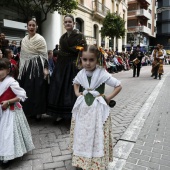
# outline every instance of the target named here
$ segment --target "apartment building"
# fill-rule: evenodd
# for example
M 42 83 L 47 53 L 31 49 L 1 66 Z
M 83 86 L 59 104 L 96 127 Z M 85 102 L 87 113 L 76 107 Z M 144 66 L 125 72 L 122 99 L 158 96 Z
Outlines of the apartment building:
M 79 0 L 79 5 L 78 10 L 74 11 L 76 12 L 75 16 L 76 20 L 76 28 L 83 32 L 86 37 L 87 43 L 90 44 L 97 44 L 98 46 L 102 46 L 105 48 L 111 48 L 120 52 L 125 49 L 122 48 L 126 45 L 126 36 L 123 38 L 119 39 L 115 39 L 113 40 L 108 37 L 102 38 L 100 32 L 100 31 L 102 27 L 102 22 L 106 15 L 108 11 L 112 12 L 116 12 L 118 14 L 125 20 L 127 20 L 127 0 Z M 127 28 L 127 24 L 126 22 L 125 28 Z M 118 44 L 118 47 L 115 45 Z
M 118 39 L 113 40 L 108 37 L 102 38 L 100 32 L 102 26 L 102 22 L 106 15 L 108 11 L 115 12 L 121 16 L 125 21 L 127 21 L 127 0 L 78 0 L 79 6 L 78 4 L 78 9 L 74 11 L 73 16 L 74 14 L 76 25 L 75 23 L 75 28 L 82 32 L 86 36 L 87 44 L 97 44 L 98 46 L 102 46 L 107 49 L 111 48 L 120 52 L 124 50 L 127 42 L 126 37 Z M 19 42 L 25 35 L 27 31 L 26 23 L 23 23 L 22 16 L 19 20 L 17 12 L 12 12 L 7 9 L 1 9 L 0 12 L 1 16 L 0 17 L 0 31 L 5 33 L 7 37 L 11 42 L 14 38 Z M 59 44 L 59 39 L 65 31 L 63 24 L 63 16 L 59 15 L 56 11 L 48 14 L 47 19 L 41 26 L 41 33 L 46 40 L 47 46 L 49 50 L 54 49 L 56 44 Z M 127 22 L 124 27 L 127 28 Z
M 156 36 L 156 17 L 157 19 L 156 10 L 156 0 L 128 0 L 128 20 L 127 29 L 128 33 L 127 37 L 127 49 L 130 50 L 132 46 L 135 46 L 139 44 L 143 49 L 143 51 L 148 51 L 148 47 L 150 43 L 150 39 L 155 38 Z
M 158 43 L 163 44 L 165 49 L 170 50 L 170 0 L 157 0 L 158 5 L 157 14 L 158 15 L 157 22 L 157 32 L 156 41 L 153 42 L 153 45 L 157 45 L 155 44 Z

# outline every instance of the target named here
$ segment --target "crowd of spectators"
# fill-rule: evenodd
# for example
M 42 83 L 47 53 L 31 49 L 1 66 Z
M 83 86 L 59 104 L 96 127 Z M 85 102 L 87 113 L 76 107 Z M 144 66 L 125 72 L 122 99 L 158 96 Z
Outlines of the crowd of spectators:
M 105 49 L 105 54 L 106 68 L 108 72 L 113 74 L 116 73 L 123 71 L 127 71 L 131 69 L 132 67 L 132 62 L 134 61 L 130 61 L 130 58 L 131 52 L 124 52 L 118 53 L 120 52 Z M 10 58 L 10 60 L 12 65 L 16 70 L 18 66 L 19 68 L 19 58 L 21 47 L 21 42 L 17 46 L 17 42 L 14 40 L 10 42 L 5 38 L 5 34 L 1 32 L 0 37 L 0 59 L 3 55 L 3 57 Z M 55 64 L 57 60 L 57 54 L 59 49 L 59 45 L 57 44 L 53 50 L 49 50 L 48 52 L 49 70 L 51 74 L 52 74 L 54 67 Z M 143 57 L 141 62 L 142 66 L 148 66 L 152 65 L 153 60 L 152 56 L 147 53 L 145 53 L 144 57 Z M 164 60 L 164 64 L 169 65 L 170 63 L 170 56 L 166 55 L 165 59 Z M 11 56 L 13 57 L 8 57 L 8 55 Z M 15 60 L 16 62 L 13 61 Z M 16 74 L 15 77 L 17 76 Z

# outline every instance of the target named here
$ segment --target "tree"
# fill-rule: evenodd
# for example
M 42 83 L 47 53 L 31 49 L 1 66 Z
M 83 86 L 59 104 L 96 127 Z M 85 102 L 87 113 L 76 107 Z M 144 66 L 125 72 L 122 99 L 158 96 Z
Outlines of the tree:
M 36 16 L 38 12 L 39 13 L 42 12 L 43 14 L 40 23 L 43 23 L 47 18 L 48 13 L 51 12 L 58 11 L 58 13 L 63 15 L 67 13 L 71 13 L 73 10 L 77 9 L 78 2 L 75 0 L 0 0 L 0 6 L 3 7 L 12 7 L 14 11 L 15 10 L 20 14 L 24 15 L 25 20 L 29 20 L 27 19 L 33 16 Z
M 103 37 L 107 36 L 113 39 L 114 39 L 115 36 L 117 39 L 125 36 L 126 29 L 125 28 L 125 21 L 120 17 L 121 16 L 115 13 L 111 13 L 109 11 L 103 21 L 103 26 L 100 31 L 101 32 L 101 36 Z

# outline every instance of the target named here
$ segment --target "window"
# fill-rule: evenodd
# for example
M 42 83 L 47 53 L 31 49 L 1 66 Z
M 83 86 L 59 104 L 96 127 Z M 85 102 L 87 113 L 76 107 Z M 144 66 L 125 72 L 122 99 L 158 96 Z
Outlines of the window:
M 148 23 L 148 28 L 152 29 L 151 28 L 151 24 L 149 23 Z
M 150 8 L 149 11 L 150 15 L 152 12 Z
M 84 0 L 78 0 L 78 3 L 82 5 L 84 5 Z
M 78 18 L 76 18 L 76 29 L 77 29 L 81 32 L 83 33 L 84 31 L 84 23 L 82 19 Z

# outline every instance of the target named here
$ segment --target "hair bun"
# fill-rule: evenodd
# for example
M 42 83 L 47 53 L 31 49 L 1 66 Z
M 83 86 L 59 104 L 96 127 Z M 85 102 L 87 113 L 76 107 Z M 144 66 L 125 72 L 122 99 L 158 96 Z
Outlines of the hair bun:
M 32 16 L 32 20 L 36 22 L 36 17 L 34 16 Z

